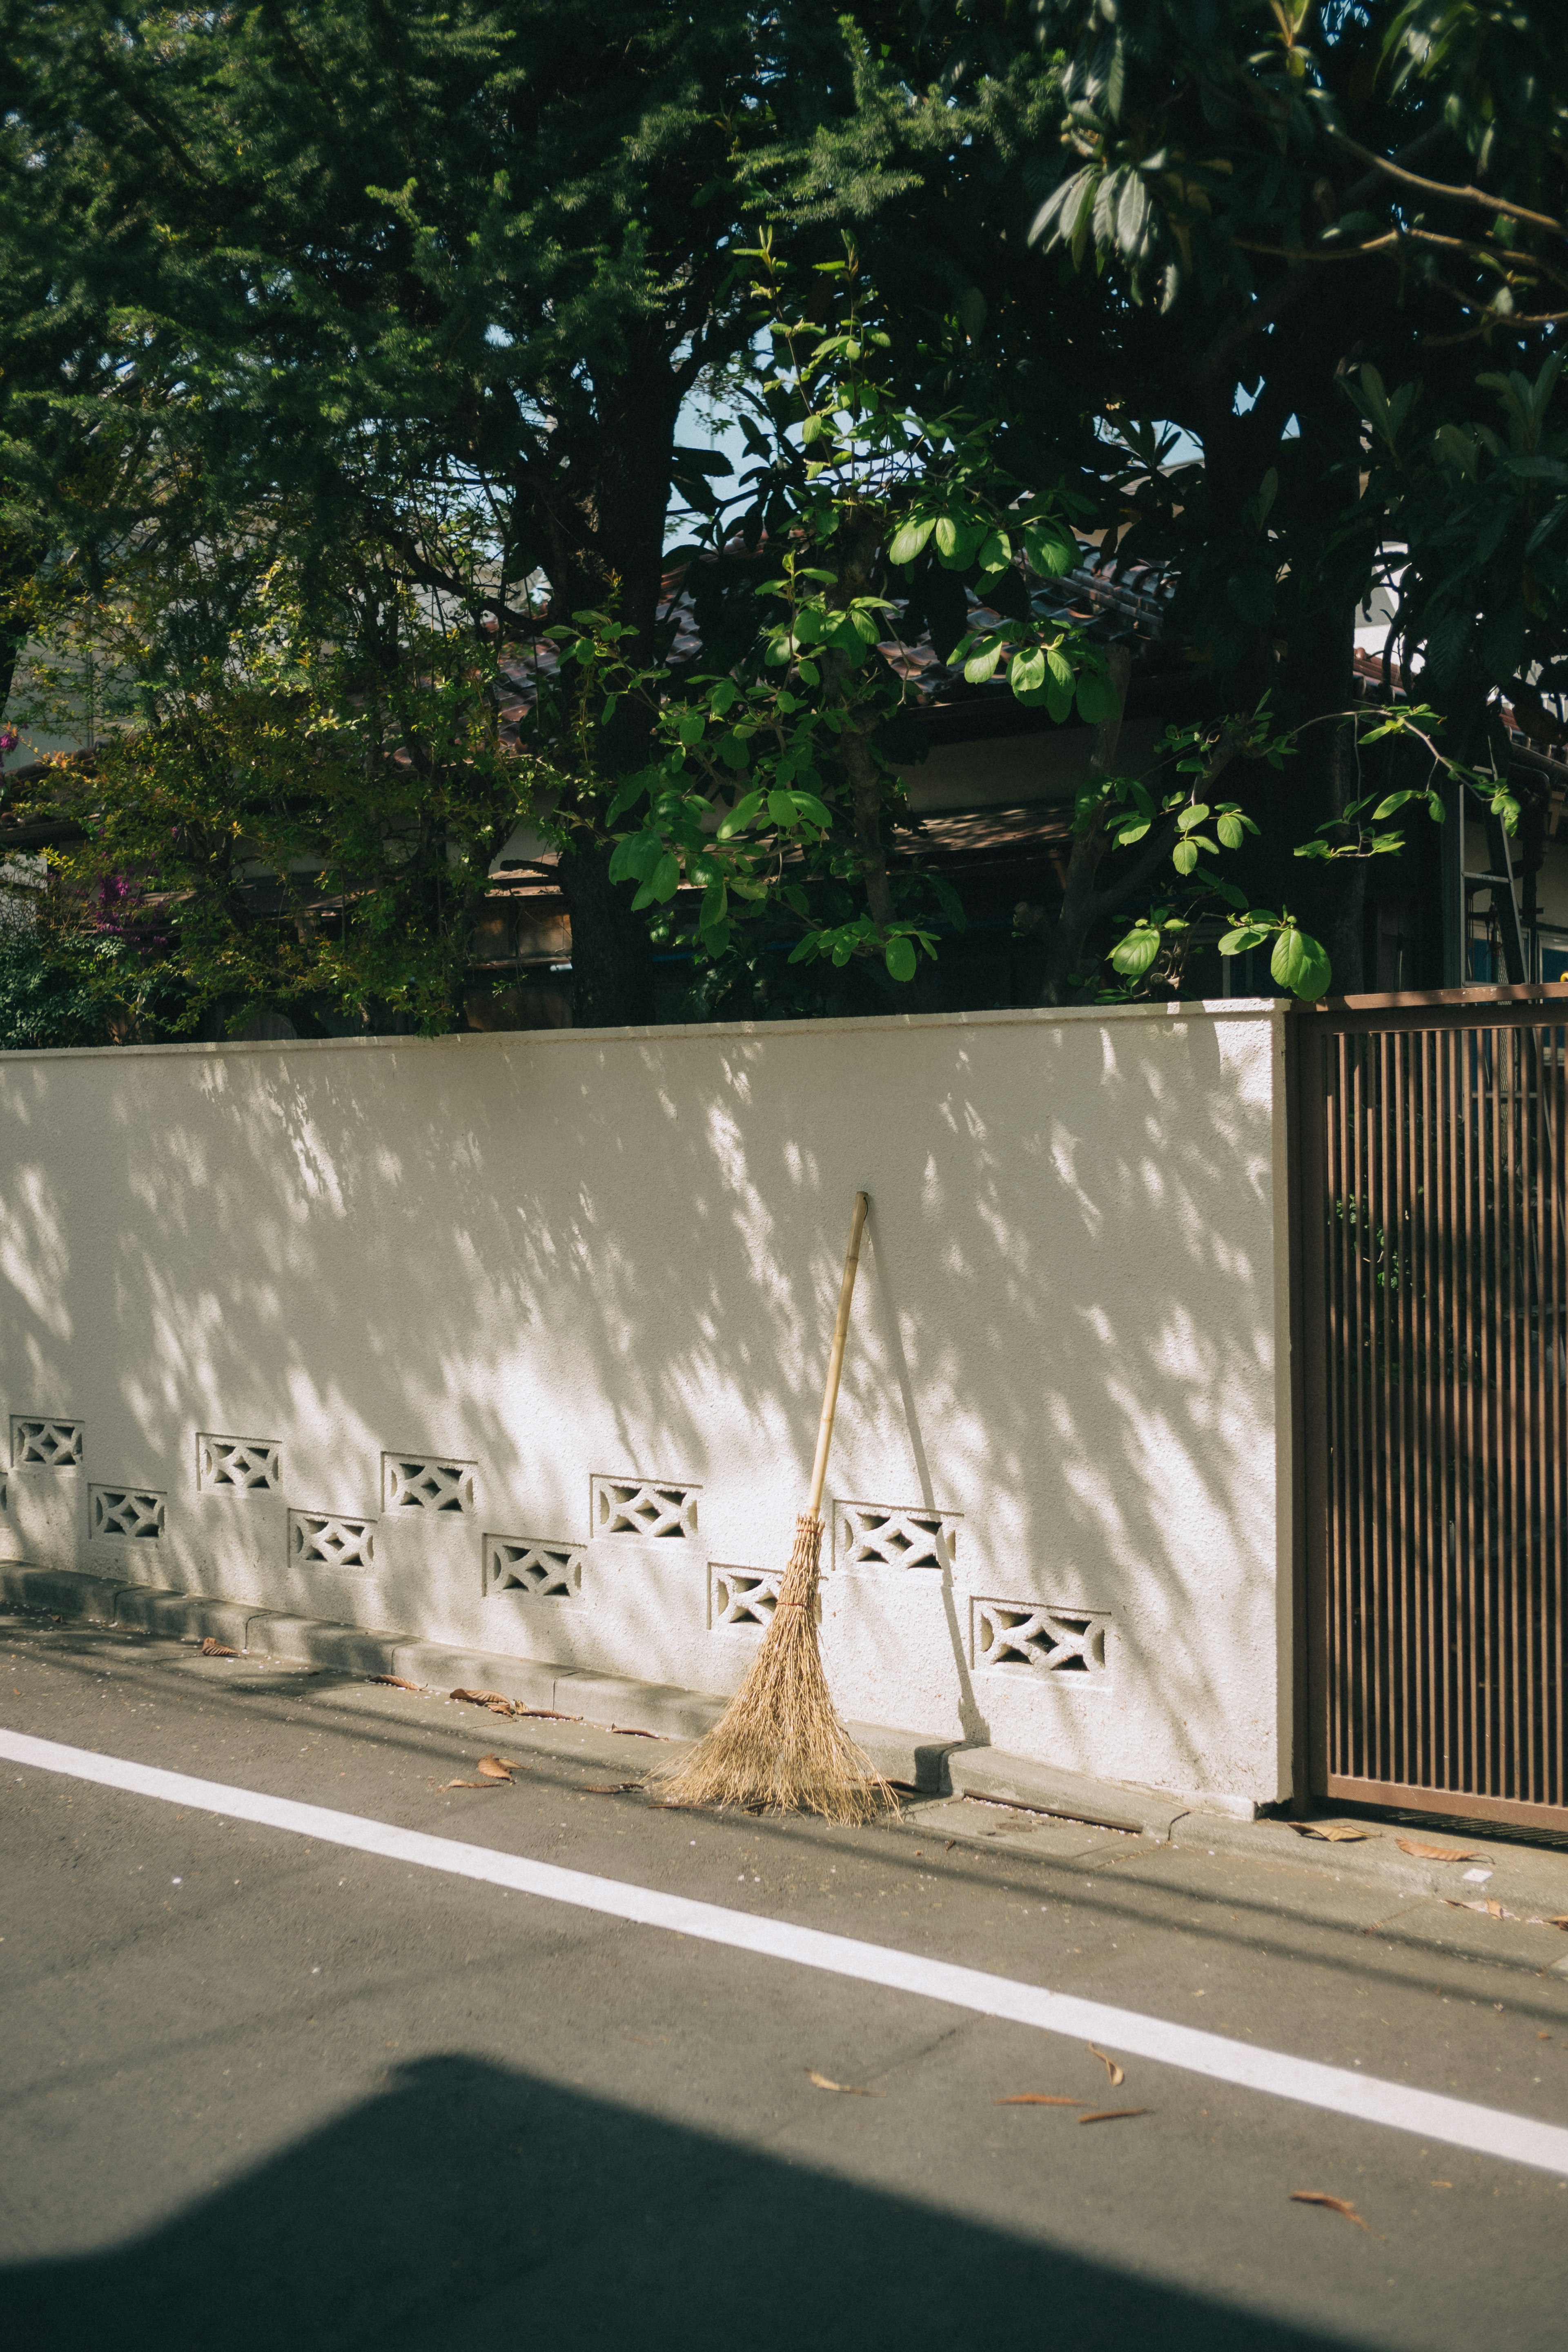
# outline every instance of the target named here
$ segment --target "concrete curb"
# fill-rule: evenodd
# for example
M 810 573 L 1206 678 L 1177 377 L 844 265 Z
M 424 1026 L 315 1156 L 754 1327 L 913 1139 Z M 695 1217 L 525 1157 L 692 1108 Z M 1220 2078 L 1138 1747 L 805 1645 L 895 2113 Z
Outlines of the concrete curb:
M 1463 1900 L 1483 1895 L 1519 1907 L 1568 1914 L 1568 1853 L 1515 1845 L 1491 1836 L 1368 1824 L 1364 1841 L 1342 1843 L 1315 1840 L 1277 1819 L 1243 1820 L 1162 1791 L 1100 1781 L 1066 1769 L 896 1727 L 854 1724 L 847 1727 L 888 1780 L 922 1797 L 972 1798 L 1068 1822 L 1122 1831 L 1188 1853 L 1279 1864 L 1395 1893 Z M 723 1697 L 557 1664 L 424 1642 L 409 1635 L 289 1615 L 242 1603 L 135 1584 L 97 1573 L 0 1561 L 0 1603 L 71 1622 L 100 1623 L 186 1641 L 216 1640 L 293 1664 L 358 1676 L 390 1675 L 435 1691 L 480 1690 L 606 1728 L 646 1732 L 672 1740 L 700 1738 L 724 1710 Z M 1400 1837 L 1473 1853 L 1475 1860 L 1441 1864 L 1399 1851 Z M 1467 1865 L 1491 1874 L 1482 1885 L 1464 1879 Z
M 700 1738 L 723 1713 L 726 1699 L 668 1685 L 424 1642 L 406 1634 L 295 1616 L 215 1598 L 129 1583 L 87 1571 L 54 1570 L 0 1560 L 0 1601 L 20 1609 L 191 1641 L 211 1638 L 289 1664 L 362 1676 L 386 1675 L 444 1692 L 460 1688 L 489 1691 L 526 1706 L 554 1711 L 601 1727 L 644 1732 L 675 1740 Z M 847 1727 L 887 1779 L 921 1794 L 938 1794 L 944 1789 L 946 1759 L 958 1743 L 897 1727 L 855 1724 Z
M 1084 1775 L 984 1747 L 956 1751 L 948 1759 L 952 1793 L 1079 1822 L 1139 1834 L 1163 1843 L 1171 1842 L 1174 1827 L 1191 1809 L 1182 1800 L 1145 1789 L 1109 1784 Z

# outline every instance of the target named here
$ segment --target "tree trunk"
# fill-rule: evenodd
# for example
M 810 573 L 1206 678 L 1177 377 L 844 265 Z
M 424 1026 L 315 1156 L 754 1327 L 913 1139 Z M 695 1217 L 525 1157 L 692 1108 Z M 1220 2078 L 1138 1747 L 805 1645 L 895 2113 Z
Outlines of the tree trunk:
M 561 853 L 558 870 L 572 924 L 573 1017 L 576 1028 L 650 1024 L 655 1019 L 652 946 L 646 916 L 631 913 L 632 888 L 607 878 L 613 845 L 584 834 L 574 835 L 571 845 Z
M 848 730 L 841 739 L 841 757 L 850 780 L 857 858 L 863 877 L 869 913 L 879 930 L 885 932 L 894 918 L 893 897 L 881 827 L 883 794 L 882 775 L 865 736 Z

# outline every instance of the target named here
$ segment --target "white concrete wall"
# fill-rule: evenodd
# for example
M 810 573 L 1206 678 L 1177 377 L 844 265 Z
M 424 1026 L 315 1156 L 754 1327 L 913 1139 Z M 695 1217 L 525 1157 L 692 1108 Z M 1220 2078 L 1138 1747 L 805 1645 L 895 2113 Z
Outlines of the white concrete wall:
M 713 1624 L 712 1564 L 782 1568 L 807 1475 L 852 1192 L 874 1198 L 828 1486 L 837 1500 L 951 1514 L 931 1567 L 851 1564 L 841 1507 L 824 1599 L 824 1650 L 846 1715 L 973 1740 L 1114 1778 L 1265 1801 L 1287 1787 L 1289 1492 L 1279 1015 L 1264 1003 L 408 1040 L 202 1045 L 0 1055 L 0 1402 L 14 1435 L 9 1507 L 29 1558 L 107 1564 L 141 1580 L 722 1692 L 736 1684 L 759 1633 Z M 1089 1667 L 984 1664 L 974 1638 L 978 1601 L 1079 1612 Z M 695 1533 L 648 1539 L 593 1528 L 594 1477 L 695 1487 Z M 585 1547 L 565 1598 L 483 1590 L 482 1541 L 489 1534 Z M 277 1446 L 276 1486 L 243 1494 L 202 1488 L 199 1432 Z M 392 1507 L 383 1454 L 468 1465 L 462 1510 Z M 373 1520 L 369 1565 L 325 1565 L 290 1547 L 291 1509 Z M 90 1488 L 163 1497 L 159 1535 L 94 1533 Z M 26 1418 L 80 1422 L 80 1466 L 27 1466 Z

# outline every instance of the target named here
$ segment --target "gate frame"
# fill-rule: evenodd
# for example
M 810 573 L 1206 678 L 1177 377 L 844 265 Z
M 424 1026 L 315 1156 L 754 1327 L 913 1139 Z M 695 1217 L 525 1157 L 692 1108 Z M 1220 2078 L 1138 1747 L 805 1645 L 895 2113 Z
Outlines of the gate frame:
M 1327 1447 L 1309 1429 L 1308 1400 L 1326 1394 L 1327 1350 L 1324 1319 L 1310 1307 L 1324 1293 L 1326 1271 L 1327 1153 L 1311 1111 L 1322 1100 L 1323 1045 L 1336 1032 L 1318 1024 L 1323 1015 L 1373 1015 L 1402 1010 L 1444 1016 L 1413 1024 L 1439 1030 L 1464 1027 L 1468 1017 L 1492 1008 L 1523 1007 L 1563 1007 L 1568 1026 L 1568 982 L 1482 984 L 1452 989 L 1294 1001 L 1286 1006 L 1285 1085 L 1289 1139 L 1286 1172 L 1289 1280 L 1292 1570 L 1292 1663 L 1291 1815 L 1300 1819 L 1324 1801 L 1536 1828 L 1568 1831 L 1568 1805 L 1552 1806 L 1413 1784 L 1357 1780 L 1327 1772 L 1328 1698 L 1326 1577 Z

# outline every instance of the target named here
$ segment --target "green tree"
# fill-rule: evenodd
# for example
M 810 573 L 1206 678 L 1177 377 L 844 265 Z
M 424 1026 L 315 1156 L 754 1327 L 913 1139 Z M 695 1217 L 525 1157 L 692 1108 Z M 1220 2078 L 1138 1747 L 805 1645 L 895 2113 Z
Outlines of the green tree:
M 121 435 L 142 467 L 100 510 L 112 546 L 182 522 L 170 476 L 191 491 L 184 541 L 227 506 L 252 513 L 274 494 L 308 517 L 323 551 L 372 542 L 412 590 L 465 599 L 476 583 L 447 570 L 402 503 L 411 479 L 462 502 L 488 547 L 483 604 L 504 633 L 538 625 L 527 584 L 546 578 L 556 614 L 589 606 L 615 612 L 640 661 L 657 658 L 666 519 L 673 486 L 700 505 L 718 458 L 676 446 L 678 417 L 691 388 L 742 351 L 749 322 L 731 250 L 752 171 L 831 110 L 853 105 L 852 69 L 830 11 L 800 0 L 766 14 L 724 4 L 696 17 L 628 4 L 584 7 L 560 0 L 459 0 L 454 7 L 282 4 L 209 16 L 97 0 L 23 7 L 9 0 L 6 50 L 17 61 L 0 185 L 0 257 L 23 249 L 47 267 L 47 309 L 75 285 L 98 287 L 116 352 L 115 401 L 136 418 Z M 646 715 L 626 702 L 592 734 L 564 740 L 555 824 L 573 929 L 577 1017 L 588 1022 L 647 1017 L 651 1008 L 647 929 L 608 879 L 607 809 L 620 778 L 646 755 Z M 180 408 L 176 461 L 164 436 L 170 403 Z

